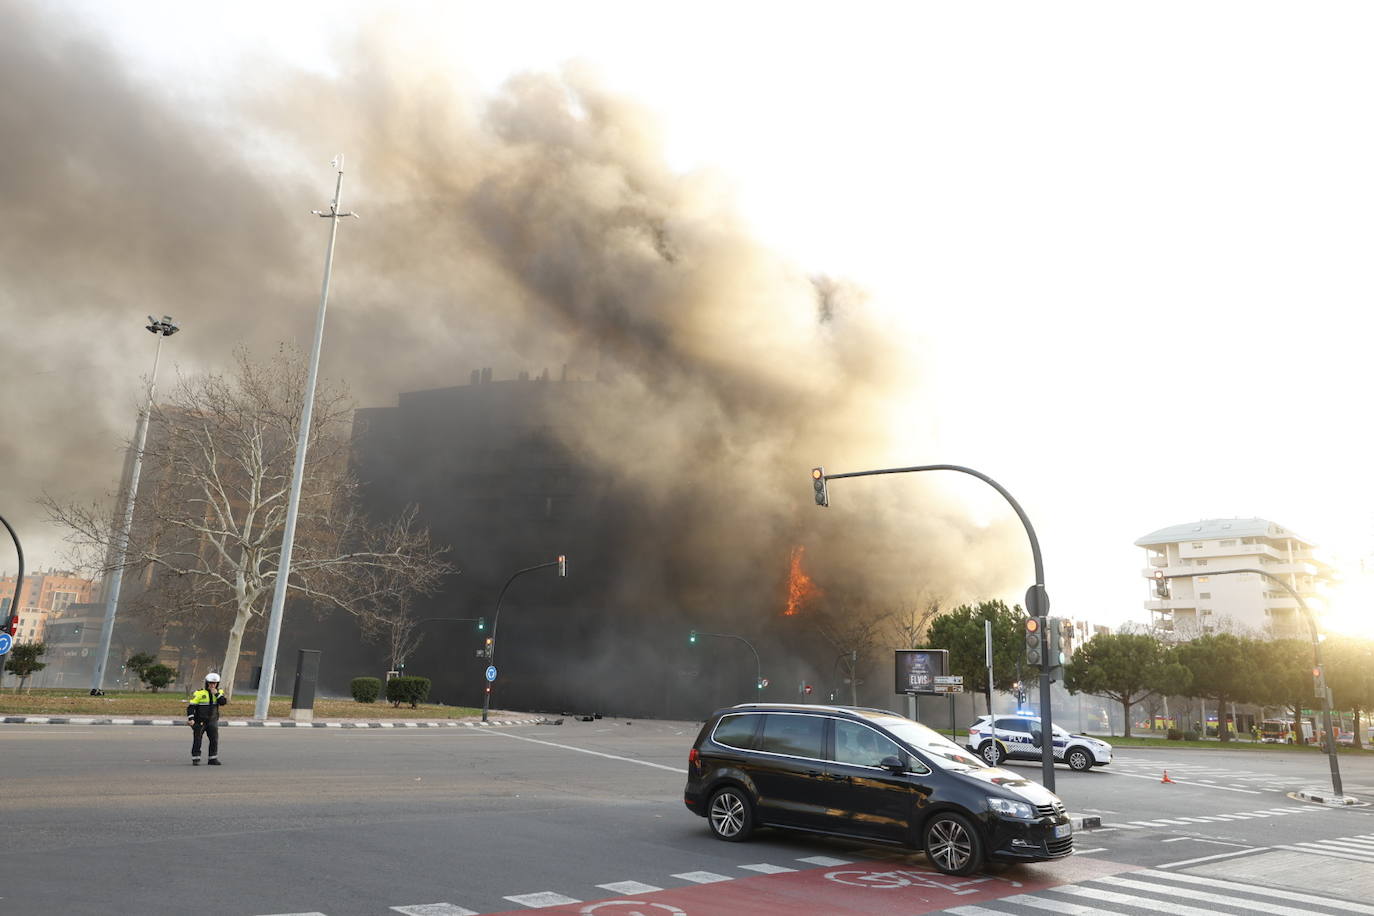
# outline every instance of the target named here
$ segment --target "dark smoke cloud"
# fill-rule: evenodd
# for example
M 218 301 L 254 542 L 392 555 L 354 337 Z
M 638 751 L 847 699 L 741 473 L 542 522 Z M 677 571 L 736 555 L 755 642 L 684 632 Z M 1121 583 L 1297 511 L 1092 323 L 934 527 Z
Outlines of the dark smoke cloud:
M 381 26 L 339 53 L 339 72 L 325 77 L 257 62 L 242 90 L 217 89 L 213 106 L 150 81 L 107 45 L 28 4 L 2 4 L 0 10 L 0 130 L 7 160 L 0 172 L 0 306 L 8 333 L 0 345 L 0 383 L 6 392 L 0 509 L 31 533 L 37 559 L 56 563 L 55 539 L 31 501 L 41 492 L 92 499 L 112 487 L 140 397 L 136 380 L 149 370 L 153 340 L 140 329 L 143 314 L 173 314 L 186 328 L 163 351 L 183 372 L 225 366 L 238 343 L 264 354 L 282 338 L 307 344 L 318 295 L 326 225 L 307 213 L 328 203 L 333 177 L 324 164 L 340 149 L 348 154 L 343 205 L 363 215 L 340 229 L 323 371 L 348 381 L 361 404 L 391 404 L 397 391 L 466 383 L 471 368 L 491 365 L 500 379 L 522 370 L 608 379 L 607 395 L 576 422 L 558 425 L 568 443 L 640 490 L 662 556 L 626 578 L 624 589 L 648 587 L 658 575 L 718 587 L 784 575 L 789 545 L 810 542 L 813 571 L 828 589 L 891 598 L 923 591 L 961 598 L 1000 593 L 1025 552 L 1020 533 L 1007 526 L 974 529 L 937 488 L 914 480 L 848 484 L 828 514 L 811 505 L 808 468 L 819 461 L 836 470 L 934 459 L 893 451 L 894 432 L 915 421 L 919 369 L 848 283 L 811 276 L 753 239 L 709 175 L 680 174 L 667 167 L 653 117 L 579 70 L 515 76 L 491 98 L 460 88 L 451 61 L 429 60 Z M 778 560 L 773 571 L 758 570 L 760 554 Z

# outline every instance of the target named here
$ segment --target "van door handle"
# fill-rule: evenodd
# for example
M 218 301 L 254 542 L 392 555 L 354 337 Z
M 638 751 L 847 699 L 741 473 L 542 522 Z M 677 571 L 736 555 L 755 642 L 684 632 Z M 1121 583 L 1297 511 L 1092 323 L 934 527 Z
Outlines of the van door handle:
M 844 774 L 828 773 L 825 778 L 832 781 L 845 782 L 850 782 L 850 777 Z

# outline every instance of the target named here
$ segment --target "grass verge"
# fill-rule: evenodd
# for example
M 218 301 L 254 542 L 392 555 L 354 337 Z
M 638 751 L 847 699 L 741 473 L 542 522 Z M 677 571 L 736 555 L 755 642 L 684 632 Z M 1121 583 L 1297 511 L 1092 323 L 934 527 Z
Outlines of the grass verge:
M 93 697 L 68 689 L 52 688 L 17 694 L 8 690 L 0 692 L 0 715 L 184 718 L 187 697 L 179 693 L 138 691 L 107 692 L 104 697 Z M 458 719 L 480 716 L 480 709 L 424 703 L 413 709 L 408 706 L 394 707 L 385 702 L 365 704 L 349 699 L 329 699 L 316 697 L 313 716 L 317 719 Z M 242 698 L 232 698 L 221 710 L 221 715 L 233 718 L 253 718 L 256 698 L 250 695 Z M 272 697 L 269 706 L 269 718 L 287 718 L 290 714 L 290 697 Z

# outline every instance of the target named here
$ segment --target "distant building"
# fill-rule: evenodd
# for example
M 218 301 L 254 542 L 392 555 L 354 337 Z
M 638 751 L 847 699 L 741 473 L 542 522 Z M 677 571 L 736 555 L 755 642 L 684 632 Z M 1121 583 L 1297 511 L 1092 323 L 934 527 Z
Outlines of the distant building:
M 0 577 L 0 614 L 6 618 L 17 613 L 20 619 L 15 637 L 18 642 L 43 641 L 49 621 L 53 616 L 61 613 L 72 605 L 93 601 L 99 586 L 95 581 L 64 570 L 38 571 L 25 577 L 18 601 L 14 601 L 16 576 Z
M 1255 630 L 1276 637 L 1299 636 L 1307 631 L 1297 600 L 1274 582 L 1254 573 L 1225 573 L 1241 569 L 1256 569 L 1281 578 L 1306 600 L 1317 596 L 1316 581 L 1331 568 L 1312 543 L 1273 522 L 1259 518 L 1207 519 L 1160 529 L 1134 541 L 1146 551 L 1147 564 L 1142 574 L 1149 582 L 1149 596 L 1143 605 L 1151 614 L 1152 626 L 1183 638 L 1234 628 Z M 1169 598 L 1156 597 L 1152 580 L 1157 569 L 1175 578 L 1168 580 Z

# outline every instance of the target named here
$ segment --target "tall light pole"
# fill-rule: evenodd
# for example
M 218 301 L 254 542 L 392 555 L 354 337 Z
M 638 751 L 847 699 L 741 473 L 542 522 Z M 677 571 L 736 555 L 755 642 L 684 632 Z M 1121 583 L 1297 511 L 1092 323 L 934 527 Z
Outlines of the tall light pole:
M 324 268 L 321 297 L 315 327 L 303 404 L 285 525 L 264 650 L 262 668 L 255 707 L 255 719 L 266 719 L 268 714 L 285 599 L 290 571 L 290 564 L 302 485 L 325 320 L 334 251 L 339 219 L 345 217 L 358 217 L 355 213 L 339 211 L 344 158 L 340 154 L 331 163 L 336 169 L 336 191 L 328 211 L 311 211 L 317 216 L 329 219 L 331 223 Z
M 153 403 L 161 347 L 164 339 L 174 334 L 180 329 L 170 316 L 163 316 L 160 320 L 148 315 L 149 324 L 145 328 L 157 337 L 153 368 L 149 380 L 146 403 L 138 421 L 133 464 L 120 527 L 116 533 L 114 564 L 107 590 L 106 605 L 90 692 L 93 697 L 103 695 L 103 680 L 106 671 L 127 553 L 140 477 L 148 426 Z

